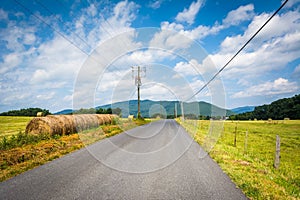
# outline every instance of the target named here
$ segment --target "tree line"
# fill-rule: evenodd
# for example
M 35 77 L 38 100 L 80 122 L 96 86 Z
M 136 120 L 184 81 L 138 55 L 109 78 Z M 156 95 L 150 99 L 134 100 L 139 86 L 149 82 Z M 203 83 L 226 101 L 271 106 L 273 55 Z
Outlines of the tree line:
M 254 111 L 250 112 L 243 113 L 235 115 L 231 115 L 228 119 L 235 120 L 247 120 L 252 119 L 250 120 L 256 119 L 261 120 L 259 119 L 265 120 L 269 119 L 280 120 L 287 118 L 292 119 L 300 119 L 300 94 L 298 94 L 293 97 L 280 99 L 271 103 L 272 104 L 267 104 L 260 106 L 255 107 Z
M 49 110 L 38 108 L 24 108 L 26 109 L 14 110 L 9 111 L 1 113 L 0 112 L 0 116 L 36 116 L 38 112 L 42 112 L 44 116 L 51 114 L 49 111 Z
M 82 108 L 78 110 L 73 112 L 73 114 L 95 114 L 93 113 L 100 114 L 112 114 L 121 115 L 121 109 L 119 108 L 112 108 L 114 109 L 110 108 L 105 109 L 103 108 L 92 108 L 86 109 Z
M 25 108 L 27 109 L 13 110 L 9 111 L 0 113 L 0 116 L 37 116 L 38 111 L 43 113 L 43 116 L 49 115 L 51 114 L 49 110 L 40 108 Z M 96 108 L 91 108 L 87 109 L 81 108 L 81 109 L 74 111 L 71 113 L 69 114 L 109 114 L 113 114 L 120 115 L 121 113 L 121 109 L 119 108 L 113 108 L 115 109 L 109 108 L 105 109 L 101 108 L 95 109 Z

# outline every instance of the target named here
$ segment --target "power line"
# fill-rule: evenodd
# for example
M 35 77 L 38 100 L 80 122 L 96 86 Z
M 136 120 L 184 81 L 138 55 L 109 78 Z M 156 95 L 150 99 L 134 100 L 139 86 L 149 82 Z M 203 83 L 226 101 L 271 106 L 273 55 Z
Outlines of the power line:
M 36 2 L 48 12 L 52 15 L 65 26 L 72 31 L 72 27 L 69 26 L 71 25 L 66 25 L 65 22 L 64 22 L 59 18 L 49 9 L 44 4 L 39 1 L 41 0 L 35 0 Z M 89 44 L 79 35 L 74 31 L 73 34 L 78 38 L 89 48 L 91 48 Z
M 219 71 L 203 86 L 194 94 L 189 98 L 185 101 L 188 101 L 192 99 L 192 98 L 198 94 L 204 89 L 220 74 L 230 63 L 249 43 L 253 40 L 256 36 L 269 22 L 285 5 L 288 1 L 289 0 L 286 0 L 273 14 L 263 25 L 259 28 L 245 44 L 237 51 L 234 55 Z
M 90 55 L 85 50 L 81 48 L 72 41 L 70 40 L 63 34 L 59 31 L 57 30 L 43 19 L 35 14 L 23 4 L 18 1 L 19 0 L 14 0 L 16 4 L 18 4 L 20 6 L 35 17 L 36 18 L 45 24 L 50 28 L 52 29 L 58 34 L 66 40 L 71 44 L 82 52 L 87 55 Z
M 99 12 L 99 14 L 107 25 L 108 25 L 111 30 L 112 31 L 108 31 L 102 24 L 99 19 L 100 18 L 96 18 L 97 23 L 103 28 L 101 30 L 105 32 L 110 38 L 111 38 L 115 37 L 111 34 L 114 34 L 115 36 L 119 34 L 117 33 L 115 33 L 114 30 L 113 26 L 108 22 L 101 12 Z M 79 4 L 83 3 L 85 4 L 84 6 L 88 7 L 92 4 L 95 6 L 99 6 L 97 4 L 97 2 L 89 2 L 89 0 L 86 1 L 88 2 L 83 1 L 79 1 Z M 124 75 L 120 72 L 118 72 L 118 67 L 114 66 L 116 65 L 110 65 L 117 71 L 117 75 L 121 77 Z M 66 11 L 68 11 L 66 7 L 61 1 L 57 0 L 55 1 L 60 4 Z M 126 48 L 127 46 L 123 40 L 121 40 L 119 44 Z M 131 66 L 133 64 L 129 64 L 126 59 L 125 62 L 127 66 Z M 83 27 L 86 26 L 79 21 L 77 22 L 83 26 Z M 75 17 L 71 11 L 70 15 L 74 18 L 76 18 Z M 115 50 L 113 49 L 110 50 L 115 53 Z M 141 63 L 141 62 L 138 57 L 138 62 Z M 85 42 L 90 48 L 92 47 Z
M 28 8 L 23 4 L 18 1 L 19 0 L 14 0 L 16 4 L 18 4 L 20 6 L 29 13 L 46 25 L 53 30 L 62 37 L 66 40 L 72 45 L 78 49 L 85 54 L 85 55 L 90 56 L 89 52 L 86 51 L 71 40 L 61 32 L 55 28 L 49 23 L 48 23 L 42 18 L 35 14 L 34 13 L 33 11 Z M 47 8 L 41 2 L 37 2 L 37 3 L 49 12 L 53 14 L 54 13 Z M 84 42 L 87 46 L 87 47 L 91 48 L 91 46 L 85 41 L 83 41 L 83 39 L 77 35 L 78 38 Z M 110 36 L 112 35 L 106 30 L 105 30 Z M 60 20 L 59 21 L 65 25 L 65 23 Z M 116 73 L 120 76 L 121 73 Z M 92 56 L 91 58 L 94 60 L 95 60 Z M 117 69 L 115 66 L 114 69 Z

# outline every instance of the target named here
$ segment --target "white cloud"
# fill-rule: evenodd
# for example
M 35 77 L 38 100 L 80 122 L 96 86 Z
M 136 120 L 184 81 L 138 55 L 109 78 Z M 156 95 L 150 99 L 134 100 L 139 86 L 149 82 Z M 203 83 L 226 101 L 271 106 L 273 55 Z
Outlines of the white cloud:
M 297 3 L 299 6 L 300 0 L 289 0 L 285 6 L 287 8 L 295 7 L 296 8 Z M 282 0 L 282 2 L 280 3 L 282 3 L 286 0 Z
M 150 7 L 153 9 L 157 9 L 160 8 L 161 4 L 165 1 L 163 0 L 152 0 L 154 1 L 150 1 L 149 6 Z
M 286 94 L 296 92 L 299 88 L 298 84 L 295 82 L 290 82 L 286 79 L 282 78 L 278 78 L 272 82 L 269 81 L 264 83 L 252 86 L 248 88 L 243 91 L 236 93 L 232 95 L 232 98 L 241 98 L 259 96 L 273 95 Z
M 8 20 L 8 13 L 4 10 L 0 8 L 0 20 L 4 20 L 4 21 Z
M 196 16 L 199 11 L 199 10 L 203 4 L 203 0 L 197 0 L 196 2 L 192 2 L 188 9 L 184 8 L 184 10 L 182 12 L 178 13 L 175 19 L 179 22 L 185 22 L 191 25 L 192 24 L 194 23 L 194 20 Z
M 250 19 L 254 16 L 254 8 L 253 4 L 249 4 L 245 6 L 240 6 L 238 9 L 230 11 L 227 15 L 227 16 L 223 21 L 224 26 L 237 25 L 244 21 L 246 21 Z
M 161 24 L 161 28 L 173 31 L 176 31 L 183 35 L 196 40 L 201 40 L 210 35 L 214 35 L 218 34 L 221 30 L 223 30 L 232 26 L 236 26 L 245 21 L 249 21 L 253 18 L 254 14 L 254 6 L 251 4 L 245 6 L 241 6 L 235 10 L 233 10 L 229 12 L 225 19 L 221 22 L 223 23 L 221 25 L 217 20 L 213 26 L 208 26 L 200 25 L 192 29 L 189 29 L 185 30 L 185 28 L 182 24 L 173 22 L 172 23 L 166 22 L 162 22 Z M 177 20 L 177 22 L 183 22 L 178 20 Z
M 174 70 L 178 73 L 182 74 L 184 76 L 195 76 L 200 75 L 200 72 L 201 70 L 203 74 L 203 71 L 202 66 L 196 61 L 198 60 L 193 59 L 188 62 L 189 63 L 185 62 L 181 62 L 177 63 L 175 67 L 174 66 Z
M 11 54 L 4 55 L 3 61 L 4 60 L 2 64 L 1 62 L 0 74 L 3 74 L 11 70 L 12 70 L 18 66 L 22 61 L 22 55 L 21 58 L 19 53 L 9 53 Z
M 299 43 L 300 45 L 300 21 L 298 20 L 300 16 L 300 12 L 289 11 L 273 18 L 273 23 L 268 24 L 264 30 L 260 33 L 257 36 L 228 66 L 221 75 L 226 78 L 235 79 L 240 83 L 242 79 L 252 80 L 258 78 L 263 78 L 264 73 L 271 72 L 275 73 L 285 68 L 288 63 L 299 58 L 300 52 Z M 218 68 L 221 68 L 239 49 L 264 22 L 270 15 L 264 13 L 254 17 L 243 34 L 238 35 L 225 38 L 220 47 L 220 51 L 215 54 L 210 56 Z
M 53 91 L 49 93 L 47 92 L 43 94 L 39 94 L 35 97 L 39 100 L 49 100 L 54 97 L 55 93 L 55 91 L 54 93 Z
M 188 48 L 193 41 L 189 38 L 179 32 L 165 29 L 162 29 L 160 32 L 156 33 L 152 39 L 149 43 L 149 46 L 163 49 L 173 51 L 180 49 L 184 49 Z

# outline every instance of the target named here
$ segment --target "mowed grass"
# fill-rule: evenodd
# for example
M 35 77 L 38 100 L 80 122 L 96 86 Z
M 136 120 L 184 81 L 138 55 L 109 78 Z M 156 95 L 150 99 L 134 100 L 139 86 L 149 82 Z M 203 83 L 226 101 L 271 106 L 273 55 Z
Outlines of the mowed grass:
M 212 130 L 215 123 L 219 123 L 218 128 L 215 128 L 219 134 L 216 142 L 211 150 L 209 150 L 209 154 L 241 189 L 251 199 L 300 199 L 300 120 L 280 121 L 225 121 L 222 127 L 222 122 L 198 121 L 187 120 L 184 122 L 180 122 L 185 128 L 194 138 L 200 145 L 205 145 L 208 133 Z M 280 165 L 278 169 L 274 169 L 274 164 L 276 141 L 276 135 L 279 135 L 281 140 Z M 235 129 L 237 130 L 236 139 L 236 146 L 234 145 L 235 135 Z
M 25 128 L 27 124 L 33 117 L 23 117 L 5 116 L 0 116 L 0 139 L 1 141 L 4 136 L 8 137 L 12 135 L 16 134 L 20 132 L 24 132 Z
M 1 126 L 4 125 L 5 128 L 1 127 L 0 138 L 0 182 L 6 180 L 23 172 L 60 157 L 68 153 L 72 152 L 92 143 L 102 139 L 107 138 L 133 128 L 150 122 L 150 120 L 138 120 L 130 121 L 126 119 L 119 119 L 113 124 L 101 125 L 100 127 L 84 131 L 77 134 L 65 135 L 61 136 L 57 135 L 51 136 L 47 135 L 35 136 L 29 136 L 24 133 L 27 123 L 33 118 L 23 117 L 1 117 Z

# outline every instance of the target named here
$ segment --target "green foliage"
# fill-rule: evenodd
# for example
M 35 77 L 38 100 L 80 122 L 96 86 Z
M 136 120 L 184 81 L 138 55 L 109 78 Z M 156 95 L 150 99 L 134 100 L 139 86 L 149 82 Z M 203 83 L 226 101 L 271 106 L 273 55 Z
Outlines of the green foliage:
M 250 112 L 243 113 L 236 115 L 231 115 L 228 119 L 235 120 L 240 120 L 259 119 L 266 120 L 270 118 L 276 120 L 281 120 L 285 118 L 296 119 L 300 119 L 300 94 L 298 95 L 294 95 L 296 96 L 290 98 L 286 98 L 275 101 L 268 105 L 264 105 L 255 107 L 254 111 Z
M 13 135 L 10 137 L 9 138 L 5 137 L 2 138 L 2 141 L 0 141 L 0 150 L 5 150 L 17 147 L 20 147 L 24 145 L 30 144 L 34 144 L 40 142 L 40 141 L 50 139 L 50 136 L 45 134 L 33 135 L 27 134 L 20 132 L 16 135 Z M 52 136 L 53 138 L 58 137 L 56 136 Z
M 45 116 L 51 114 L 49 111 L 49 110 L 38 108 L 25 108 L 27 109 L 13 110 L 6 112 L 0 113 L 0 116 L 36 116 L 38 112 L 43 112 L 44 117 Z
M 110 108 L 106 109 L 100 108 L 96 110 L 96 113 L 99 114 L 112 114 L 112 109 Z
M 94 113 L 99 114 L 113 114 L 111 113 L 119 115 L 121 113 L 121 109 L 119 108 L 114 109 L 108 108 L 107 109 L 99 108 L 98 109 L 92 108 L 84 109 L 86 108 L 82 108 L 78 110 L 73 112 L 73 114 L 96 114 Z

